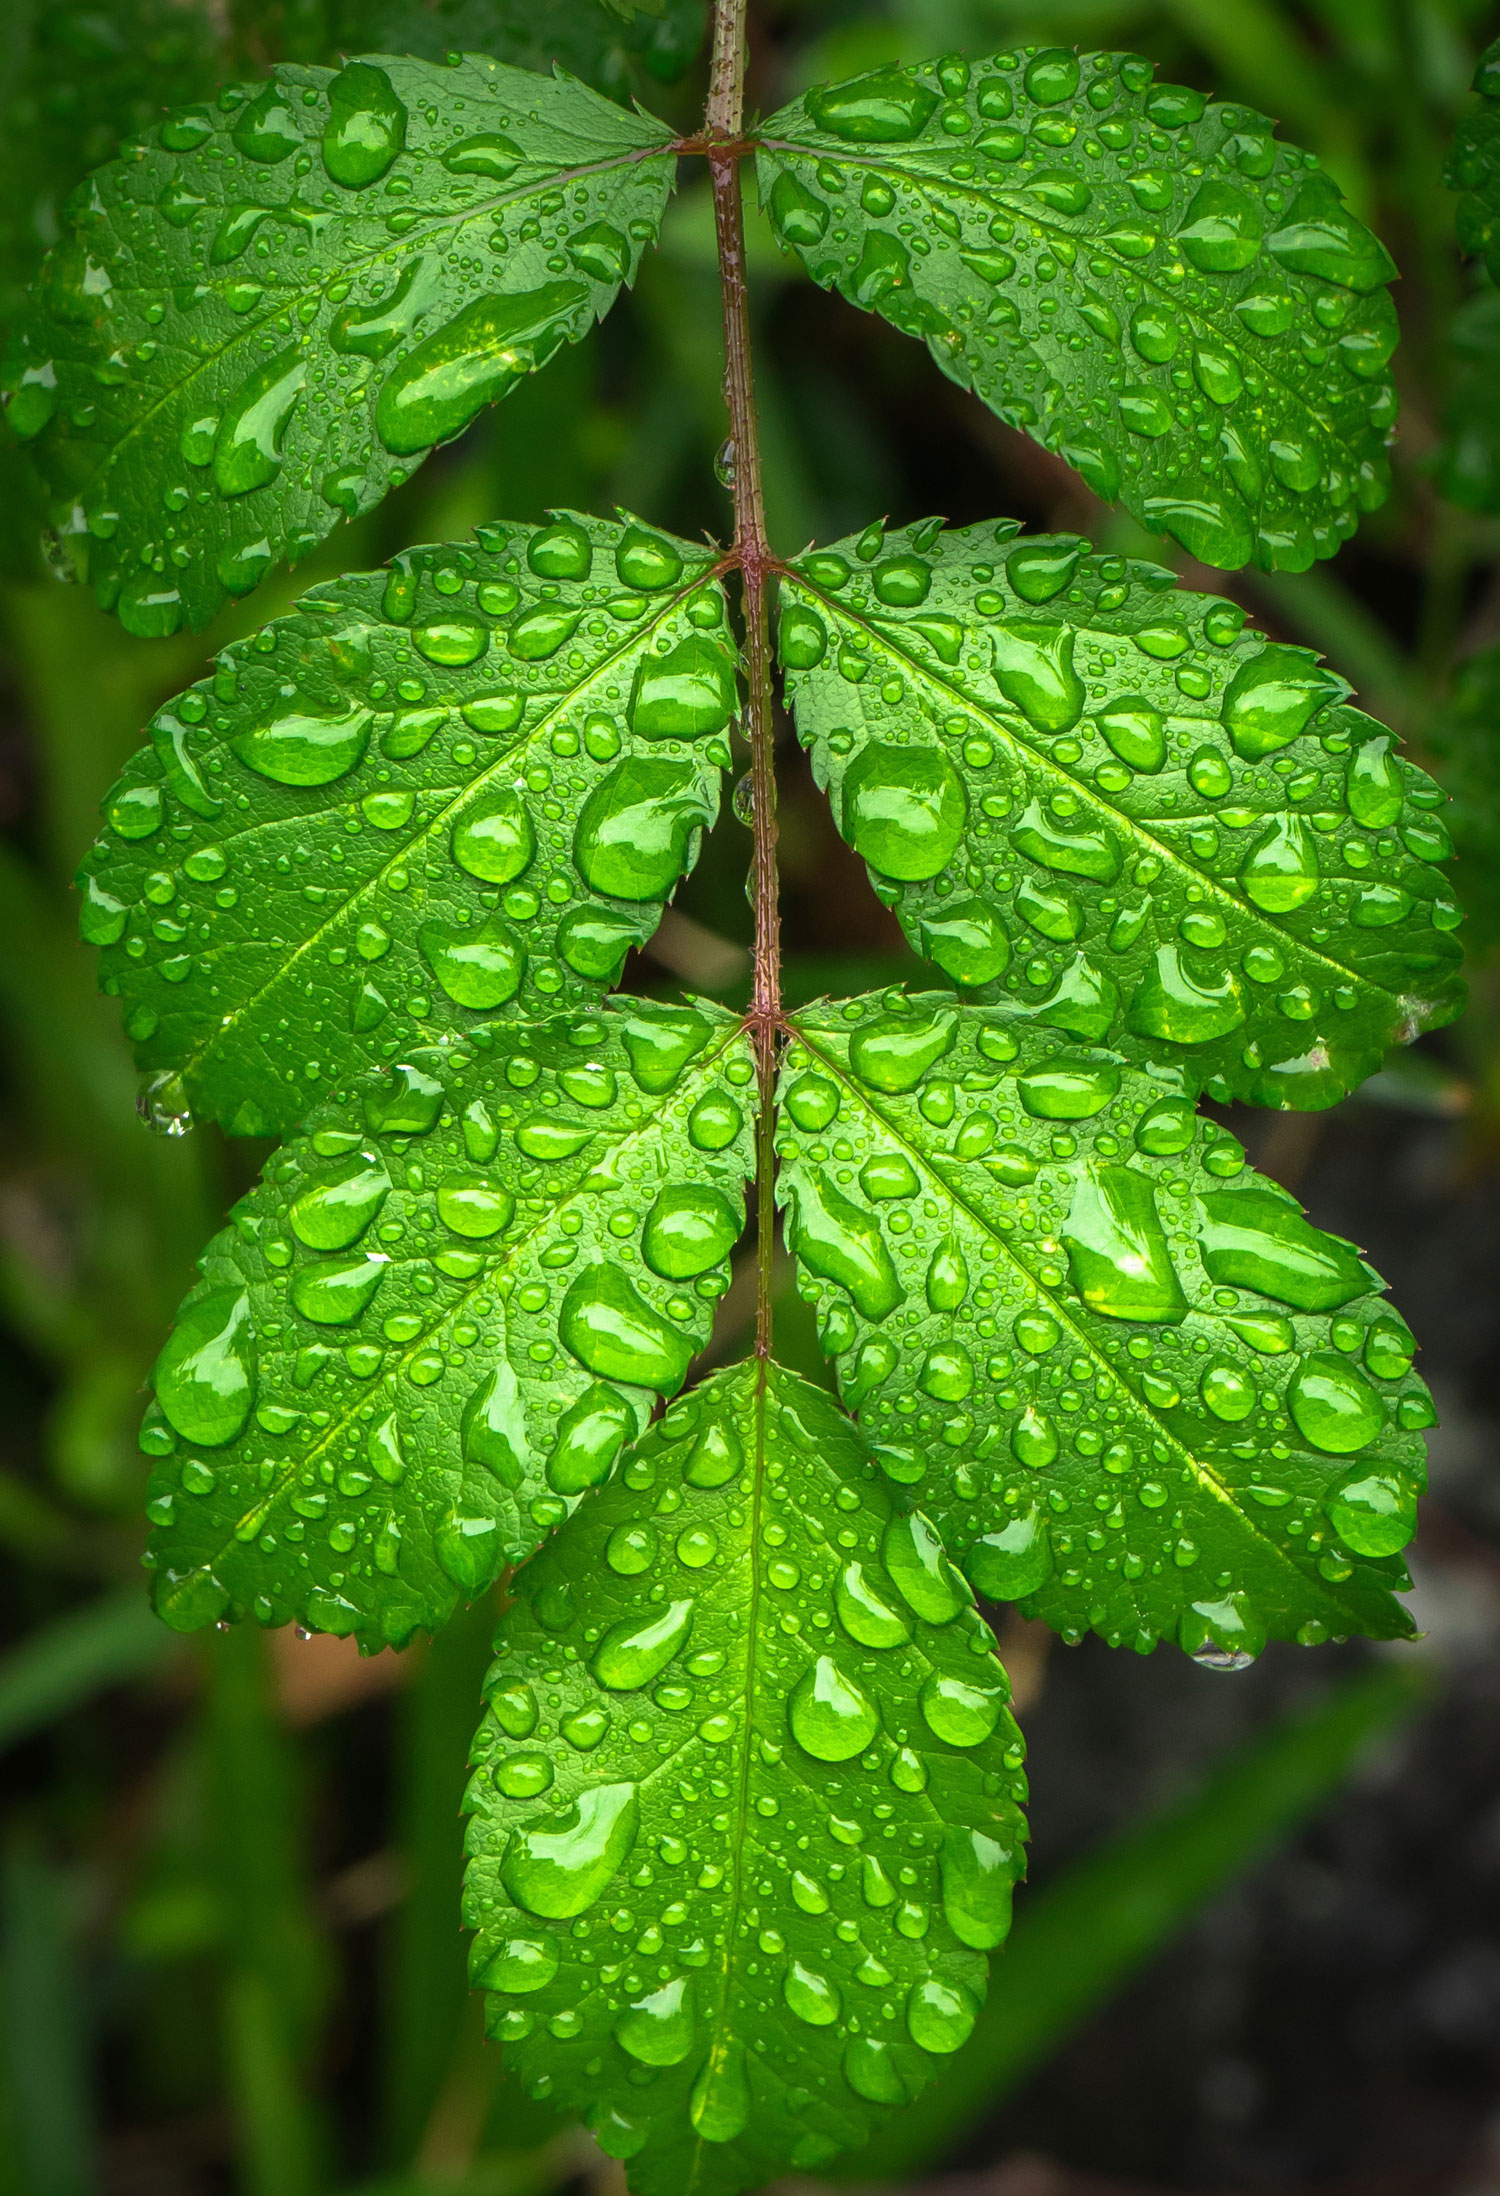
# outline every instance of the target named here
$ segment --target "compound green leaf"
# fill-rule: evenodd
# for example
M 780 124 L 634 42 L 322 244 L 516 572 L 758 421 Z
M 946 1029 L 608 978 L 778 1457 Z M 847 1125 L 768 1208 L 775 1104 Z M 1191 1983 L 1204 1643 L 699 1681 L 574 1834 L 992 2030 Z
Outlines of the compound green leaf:
M 840 824 L 915 945 L 972 997 L 1012 997 L 1044 1026 L 1175 1068 L 1214 1096 L 1303 1109 L 1329 1105 L 1377 1067 L 1386 1046 L 1453 1018 L 1461 1003 L 1456 907 L 1435 862 L 1450 853 L 1437 786 L 1397 755 L 1389 732 L 1347 704 L 1348 687 L 1307 651 L 1264 641 L 1232 604 L 1174 590 L 1168 572 L 1093 552 L 1075 537 L 1013 538 L 1010 522 L 944 533 L 935 521 L 886 537 L 880 529 L 799 559 L 783 581 L 779 642 L 797 726 Z
M 99 599 L 136 633 L 153 637 L 206 622 L 227 597 L 247 592 L 281 556 L 298 559 L 345 517 L 365 510 L 568 340 L 579 340 L 613 301 L 657 230 L 674 174 L 666 128 L 565 78 L 542 79 L 472 55 L 451 68 L 389 57 L 352 61 L 341 71 L 281 66 L 266 84 L 223 91 L 216 105 L 181 110 L 80 189 L 20 325 L 7 366 L 10 424 L 30 445 Z
M 531 1025 L 490 1024 L 340 1091 L 281 1151 L 212 1245 L 158 1362 L 142 1444 L 152 1456 L 150 1564 L 158 1613 L 183 1630 L 224 1616 L 348 1633 L 375 1647 L 436 1626 L 537 1544 L 642 1426 L 656 1397 L 676 1391 L 728 1285 L 727 1258 L 743 1224 L 755 1071 L 745 1037 L 723 1010 L 611 1001 L 595 1014 Z
M 1478 951 L 1500 942 L 1500 644 L 1493 644 L 1468 658 L 1458 669 L 1451 696 L 1424 729 L 1424 737 L 1450 797 L 1453 834 L 1466 882 L 1470 946 Z
M 1410 1636 L 1411 1621 L 1391 1593 L 1408 1583 L 1397 1553 L 1413 1531 L 1431 1399 L 1410 1369 L 1415 1343 L 1353 1246 L 1310 1225 L 1287 1193 L 1248 1172 L 1236 1139 L 1201 1119 L 1176 1078 L 1129 1067 L 1114 1052 L 1070 1046 L 1014 1013 L 895 993 L 797 1013 L 782 1095 L 779 1186 L 797 1259 L 845 1398 L 887 1472 L 922 1504 L 977 1588 L 1078 1637 L 1087 1629 L 1144 1651 L 1163 1637 L 1218 1665 L 1254 1654 L 1268 1637 Z
M 690 64 L 701 46 L 704 29 L 704 0 L 655 0 L 653 7 L 637 9 L 607 0 L 446 0 L 413 7 L 412 0 L 342 0 L 338 43 L 343 50 L 402 51 L 441 63 L 450 51 L 478 52 L 515 67 L 546 73 L 556 65 L 615 99 L 628 100 L 643 68 L 651 79 L 673 82 Z
M 1153 79 L 1149 63 L 1129 56 L 1028 48 L 971 66 L 961 58 L 881 71 L 810 92 L 769 119 L 758 132 L 761 197 L 782 240 L 823 284 L 925 341 L 945 373 L 1074 464 L 1091 487 L 1212 565 L 1302 569 L 1333 551 L 1386 496 L 1395 394 L 1385 367 L 1397 339 L 1389 254 L 1350 213 L 1314 157 L 1278 143 L 1263 116 Z
M 1464 252 L 1483 257 L 1493 280 L 1500 284 L 1500 41 L 1496 39 L 1479 60 L 1473 87 L 1482 104 L 1466 116 L 1456 133 L 1445 175 L 1449 187 L 1460 194 L 1457 212 L 1458 238 Z
M 816 2167 L 875 2132 L 967 2038 L 985 1993 L 985 1951 L 1003 1941 L 1021 1852 L 1022 1748 L 992 1638 L 925 1520 L 897 1507 L 851 1426 L 825 1394 L 778 1367 L 748 1365 L 716 1376 L 679 1403 L 516 1581 L 516 1601 L 502 1623 L 474 1755 L 466 1916 L 477 1931 L 470 1972 L 489 1995 L 489 2030 L 537 2093 L 582 2111 L 604 2149 L 627 2160 L 637 2196 L 706 2196 Z
M 293 613 L 223 652 L 214 674 L 165 706 L 105 805 L 107 828 L 83 867 L 83 937 L 102 946 L 101 983 L 120 998 L 141 1067 L 157 1077 L 159 1109 L 191 1105 L 241 1133 L 268 1133 L 298 1119 L 331 1077 L 387 1060 L 494 1010 L 533 1015 L 594 998 L 617 978 L 628 948 L 647 939 L 715 813 L 735 696 L 735 652 L 708 552 L 636 525 L 560 515 L 547 527 L 486 526 L 473 543 L 407 552 L 387 572 L 354 576 L 311 591 Z

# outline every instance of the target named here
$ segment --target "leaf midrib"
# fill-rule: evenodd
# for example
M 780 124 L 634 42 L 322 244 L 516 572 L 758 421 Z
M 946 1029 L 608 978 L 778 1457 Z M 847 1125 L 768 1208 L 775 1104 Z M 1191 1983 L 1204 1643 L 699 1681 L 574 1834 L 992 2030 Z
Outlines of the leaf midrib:
M 1293 954 L 1307 959 L 1339 981 L 1355 983 L 1399 1006 L 1405 994 L 1393 990 L 1277 924 L 1269 915 L 1236 896 L 1221 878 L 1197 868 L 1166 841 L 1145 830 L 1139 820 L 1125 815 L 1082 779 L 1074 777 L 1044 749 L 1036 747 L 990 704 L 931 668 L 907 648 L 898 648 L 889 636 L 902 622 L 893 616 L 890 626 L 878 625 L 822 591 L 793 567 L 788 575 L 828 613 L 890 651 L 911 673 L 986 723 L 1013 750 L 1028 757 L 1042 775 L 1091 806 L 1097 818 L 1129 838 L 1137 838 L 1175 870 L 1212 894 L 1233 912 L 1237 922 L 1260 928 Z M 1080 624 L 1070 629 L 1109 641 L 1129 636 L 1111 635 L 1096 627 Z M 983 630 L 964 622 L 967 635 L 982 640 Z M 1267 823 L 1291 811 L 1265 811 Z M 946 742 L 940 729 L 939 744 L 946 754 Z M 1084 879 L 1073 881 L 1088 886 L 1094 880 Z M 1218 822 L 1205 811 L 1204 821 Z

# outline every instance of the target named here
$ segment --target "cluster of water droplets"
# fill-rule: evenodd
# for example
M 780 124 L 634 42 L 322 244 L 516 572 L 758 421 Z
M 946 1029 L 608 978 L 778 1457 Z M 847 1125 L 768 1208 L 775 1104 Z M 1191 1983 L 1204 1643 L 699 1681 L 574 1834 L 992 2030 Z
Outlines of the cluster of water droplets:
M 1347 702 L 1348 687 L 1307 651 L 1262 640 L 1236 605 L 1179 591 L 1167 571 L 1090 551 L 1077 537 L 1016 537 L 1010 521 L 947 533 L 935 520 L 891 534 L 880 527 L 800 559 L 780 612 L 779 645 L 797 726 L 842 828 L 916 947 L 971 997 L 1009 997 L 1053 1030 L 1182 1065 L 1217 1097 L 1302 1107 L 1328 1105 L 1377 1067 L 1385 1048 L 1458 1011 L 1458 909 L 1437 863 L 1451 852 L 1438 786 L 1398 755 L 1392 735 Z
M 281 68 L 262 86 L 227 86 L 215 104 L 179 111 L 76 195 L 67 232 L 50 256 L 10 374 L 10 419 L 83 529 L 95 591 L 133 633 L 155 637 L 204 622 L 226 597 L 248 592 L 281 556 L 296 561 L 340 519 L 369 508 L 433 446 L 452 437 L 606 310 L 656 234 L 671 179 L 671 158 L 644 158 L 667 133 L 570 80 L 539 77 L 471 57 L 448 69 L 414 61 L 352 62 L 339 71 Z
M 399 1643 L 439 1622 L 533 1548 L 609 1470 L 659 1395 L 676 1392 L 728 1286 L 728 1257 L 743 1227 L 755 1077 L 750 1050 L 728 1015 L 621 1001 L 594 1016 L 526 1027 L 478 1026 L 469 1045 L 431 1049 L 341 1095 L 269 1161 L 265 1179 L 214 1243 L 158 1361 L 141 1445 L 154 1460 L 149 1503 L 157 1607 L 184 1629 L 228 1613 Z
M 1395 394 L 1386 368 L 1398 331 L 1386 285 L 1396 271 L 1380 242 L 1351 215 L 1315 156 L 1277 143 L 1264 116 L 1152 78 L 1150 64 L 1130 56 L 1029 48 L 971 64 L 959 55 L 815 90 L 765 123 L 761 188 L 774 228 L 821 282 L 926 341 L 944 371 L 1068 459 L 1101 498 L 1119 501 L 1211 565 L 1301 569 L 1332 552 L 1387 495 Z
M 818 2165 L 870 2132 L 870 2108 L 904 2105 L 970 2033 L 984 1992 L 984 1954 L 1004 1939 L 1021 1846 L 1022 1750 L 992 1638 L 926 1519 L 903 1511 L 828 1397 L 787 1373 L 748 1366 L 713 1378 L 677 1405 L 519 1581 L 521 1598 L 502 1628 L 475 1753 L 467 1917 L 477 1931 L 471 1972 L 491 1995 L 489 2024 L 536 2093 L 582 2107 L 605 2149 L 641 2160 L 642 2188 L 680 2186 L 683 2154 L 695 2142 L 736 2147 L 713 2171 L 736 2185 Z
M 354 1056 L 385 1062 L 483 1013 L 544 1013 L 597 998 L 652 929 L 716 810 L 736 699 L 733 643 L 703 553 L 641 525 L 562 516 L 542 528 L 486 526 L 471 543 L 404 553 L 385 574 L 358 576 L 309 593 L 294 612 L 223 652 L 214 674 L 157 711 L 144 746 L 105 801 L 106 828 L 83 869 L 82 936 L 103 948 L 101 983 L 123 1002 L 126 1027 L 146 1068 L 187 1071 L 192 1099 L 240 1133 L 264 1133 L 295 1120 Z
M 1144 1651 L 1163 1635 L 1210 1657 L 1253 1654 L 1269 1635 L 1314 1642 L 1346 1630 L 1401 1631 L 1407 1621 L 1389 1591 L 1406 1582 L 1396 1555 L 1413 1532 L 1431 1400 L 1411 1369 L 1415 1342 L 1354 1247 L 1313 1227 L 1285 1191 L 1248 1173 L 1238 1141 L 1196 1112 L 1176 1078 L 1128 1068 L 1117 1055 L 1043 1036 L 1009 1013 L 893 993 L 802 1013 L 782 1085 L 780 1192 L 805 1294 L 817 1305 L 823 1345 L 885 1473 L 928 1508 L 978 1591 L 1042 1615 L 1072 1638 L 1088 1628 Z

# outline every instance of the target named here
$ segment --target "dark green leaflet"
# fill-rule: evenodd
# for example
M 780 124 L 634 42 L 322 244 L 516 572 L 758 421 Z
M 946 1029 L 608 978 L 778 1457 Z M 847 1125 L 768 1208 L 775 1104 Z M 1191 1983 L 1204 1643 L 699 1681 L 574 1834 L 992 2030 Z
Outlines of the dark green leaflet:
M 7 366 L 11 427 L 31 444 L 67 534 L 84 548 L 94 591 L 132 632 L 155 636 L 204 623 L 228 596 L 244 593 L 283 555 L 295 561 L 345 516 L 371 508 L 425 456 L 606 311 L 657 230 L 674 171 L 663 126 L 564 79 L 543 79 L 472 55 L 453 68 L 381 56 L 332 71 L 282 66 L 266 85 L 222 92 L 217 106 L 182 110 L 75 194 L 69 231 L 51 253 Z
M 225 651 L 214 675 L 165 706 L 104 807 L 109 826 L 84 865 L 83 937 L 104 947 L 100 980 L 121 999 L 140 1065 L 164 1079 L 162 1105 L 187 1102 L 241 1133 L 268 1133 L 298 1118 L 331 1078 L 471 1023 L 476 1012 L 543 1013 L 595 997 L 617 978 L 628 947 L 647 938 L 716 811 L 735 695 L 735 650 L 706 552 L 637 525 L 561 516 L 546 528 L 491 526 L 469 543 L 405 553 L 388 572 L 355 576 L 309 592 L 294 613 Z
M 1451 189 L 1460 193 L 1457 215 L 1459 243 L 1465 252 L 1483 257 L 1493 280 L 1500 284 L 1500 42 L 1497 38 L 1481 56 L 1473 84 L 1482 104 L 1468 113 L 1456 134 L 1445 177 Z
M 973 996 L 1012 996 L 1045 1026 L 1176 1068 L 1215 1097 L 1302 1108 L 1328 1106 L 1378 1065 L 1385 1047 L 1452 1018 L 1461 1005 L 1456 907 L 1435 862 L 1450 853 L 1437 786 L 1395 754 L 1392 736 L 1345 701 L 1349 688 L 1307 651 L 1264 642 L 1233 605 L 1175 590 L 1166 571 L 1095 554 L 1069 536 L 1015 539 L 1011 521 L 944 534 L 935 521 L 885 537 L 880 528 L 798 560 L 784 586 L 779 639 L 797 726 L 844 835 L 863 855 L 914 944 Z
M 1386 367 L 1398 330 L 1386 283 L 1396 271 L 1381 243 L 1350 214 L 1314 157 L 1278 143 L 1263 116 L 1153 79 L 1145 60 L 1049 48 L 886 70 L 806 94 L 762 125 L 759 187 L 774 226 L 819 281 L 924 340 L 945 372 L 1076 465 L 1091 487 L 1213 565 L 1300 569 L 1332 553 L 1389 489 L 1385 448 L 1396 407 Z
M 986 1987 L 983 1953 L 1003 1940 L 1024 1837 L 1022 1748 L 992 1639 L 922 1518 L 903 1516 L 849 1424 L 824 1394 L 779 1367 L 747 1365 L 715 1376 L 678 1405 L 516 1581 L 517 1597 L 501 1628 L 474 1755 L 466 1916 L 477 1931 L 470 1971 L 489 1992 L 489 2030 L 536 2092 L 583 2111 L 604 2149 L 626 2159 L 637 2196 L 725 2196 L 864 2141 L 966 2040 Z
M 635 9 L 606 0 L 441 0 L 414 8 L 409 0 L 340 0 L 338 45 L 345 51 L 376 50 L 409 52 L 433 62 L 443 62 L 450 51 L 481 52 L 507 64 L 547 74 L 556 65 L 624 103 L 637 88 L 642 65 L 651 79 L 672 82 L 688 67 L 701 46 L 706 22 L 703 0 L 660 0 L 652 7 Z
M 1177 1080 L 1047 1036 L 1016 1014 L 898 993 L 799 1012 L 784 1072 L 779 1187 L 793 1245 L 844 1395 L 889 1474 L 930 1514 L 975 1585 L 1078 1638 L 1087 1629 L 1144 1651 L 1163 1636 L 1214 1660 L 1254 1655 L 1269 1637 L 1411 1636 L 1411 1621 L 1391 1593 L 1409 1583 L 1397 1553 L 1413 1531 L 1431 1401 L 1410 1367 L 1415 1343 L 1352 1247 L 1311 1227 L 1284 1191 L 1247 1173 L 1236 1139 L 1195 1115 Z
M 1466 885 L 1470 945 L 1478 952 L 1500 941 L 1500 738 L 1500 644 L 1490 644 L 1460 666 L 1451 697 L 1424 730 L 1425 742 L 1441 766 L 1450 797 L 1453 832 Z
M 1450 331 L 1452 369 L 1444 425 L 1444 439 L 1438 454 L 1436 478 L 1444 495 L 1466 509 L 1491 514 L 1500 513 L 1500 293 L 1488 286 L 1466 301 L 1454 316 Z
M 159 1613 L 183 1630 L 223 1616 L 357 1634 L 366 1644 L 403 1643 L 419 1628 L 434 1628 L 531 1548 L 608 1469 L 659 1393 L 675 1393 L 728 1285 L 727 1258 L 743 1224 L 754 1072 L 747 1042 L 724 1012 L 616 1001 L 592 1015 L 542 1024 L 476 1026 L 470 1044 L 435 1048 L 341 1093 L 268 1163 L 265 1180 L 211 1245 L 158 1364 L 142 1444 L 153 1457 L 150 1563 Z

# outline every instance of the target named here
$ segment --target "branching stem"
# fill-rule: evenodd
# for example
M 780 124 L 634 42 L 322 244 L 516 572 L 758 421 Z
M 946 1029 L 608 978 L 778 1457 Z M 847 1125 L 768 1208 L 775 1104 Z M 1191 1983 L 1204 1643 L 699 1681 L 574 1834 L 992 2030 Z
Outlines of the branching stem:
M 740 167 L 742 153 L 747 0 L 719 0 L 715 10 L 712 71 L 701 142 L 712 178 L 723 318 L 724 384 L 734 508 L 733 561 L 740 575 L 746 643 L 748 694 L 745 727 L 751 751 L 753 810 L 752 893 L 755 919 L 753 988 L 749 1018 L 756 1044 L 759 1090 L 757 1141 L 758 1270 L 756 1352 L 762 1359 L 770 1353 L 772 1260 L 774 1244 L 774 1087 L 780 1002 L 780 958 L 772 694 L 768 588 L 774 563 L 766 530 L 757 416 L 752 365 Z

